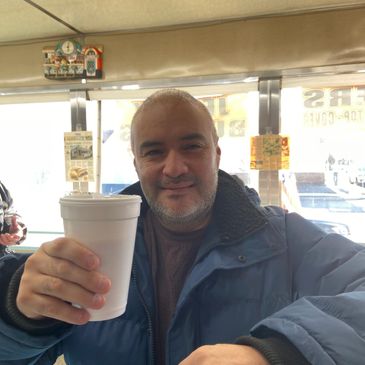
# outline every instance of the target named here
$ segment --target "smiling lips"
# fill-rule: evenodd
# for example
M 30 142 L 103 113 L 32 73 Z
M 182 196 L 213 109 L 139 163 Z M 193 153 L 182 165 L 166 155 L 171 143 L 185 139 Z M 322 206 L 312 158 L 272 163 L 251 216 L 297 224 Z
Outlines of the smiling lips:
M 174 193 L 181 193 L 186 192 L 186 191 L 194 186 L 194 183 L 190 180 L 188 181 L 182 181 L 174 183 L 175 182 L 171 182 L 163 184 L 160 185 L 161 190 Z
M 185 190 L 192 187 L 194 185 L 191 182 L 190 183 L 178 184 L 173 184 L 165 186 L 162 187 L 162 190 L 168 190 L 176 192 Z

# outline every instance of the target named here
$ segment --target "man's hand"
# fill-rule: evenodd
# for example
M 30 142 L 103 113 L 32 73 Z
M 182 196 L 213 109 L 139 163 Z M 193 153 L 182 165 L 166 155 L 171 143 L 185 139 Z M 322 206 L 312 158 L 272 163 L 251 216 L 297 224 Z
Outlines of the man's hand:
M 21 226 L 17 223 L 17 218 L 14 214 L 11 218 L 11 225 L 9 231 L 9 233 L 0 234 L 0 244 L 5 245 L 15 245 L 23 236 L 23 230 Z
M 19 241 L 21 237 L 15 234 L 5 233 L 4 234 L 0 234 L 0 244 L 5 246 L 14 245 Z
M 16 301 L 18 309 L 26 316 L 33 319 L 41 319 L 46 317 L 53 318 L 72 324 L 86 324 L 90 317 L 87 308 L 98 309 L 105 304 L 105 294 L 109 291 L 111 284 L 110 280 L 98 271 L 100 260 L 94 253 L 80 243 L 68 238 L 59 238 L 53 241 L 45 243 L 32 255 L 28 259 L 25 264 L 24 272 L 22 276 Z M 72 305 L 71 303 L 77 304 L 77 306 Z
M 200 347 L 191 353 L 187 358 L 182 361 L 179 365 L 269 365 L 269 363 L 260 352 L 251 347 L 243 345 L 225 344 L 218 344 L 216 345 L 208 345 Z

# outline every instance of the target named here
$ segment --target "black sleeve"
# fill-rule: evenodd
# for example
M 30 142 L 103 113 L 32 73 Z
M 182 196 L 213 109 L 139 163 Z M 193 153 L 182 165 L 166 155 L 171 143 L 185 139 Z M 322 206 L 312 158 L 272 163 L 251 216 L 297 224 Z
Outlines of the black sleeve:
M 6 218 L 6 214 L 8 210 L 12 205 L 13 201 L 9 191 L 7 189 L 1 181 L 0 184 L 0 203 L 2 202 L 2 207 L 0 204 L 0 209 L 2 210 L 2 218 L 0 222 L 0 233 L 8 233 L 10 227 L 5 218 Z
M 16 303 L 16 299 L 19 287 L 20 280 L 24 269 L 24 263 L 27 257 L 25 255 L 17 260 L 11 260 L 12 257 L 6 258 L 9 260 L 1 260 L 6 262 L 2 262 L 0 266 L 1 271 L 0 272 L 2 277 L 0 283 L 0 316 L 5 322 L 19 329 L 27 332 L 33 335 L 46 335 L 54 333 L 56 330 L 69 328 L 71 325 L 65 323 L 54 319 L 34 320 L 23 315 L 18 309 Z
M 7 206 L 9 207 L 13 204 L 13 200 L 11 196 L 9 191 L 8 190 L 1 181 L 0 184 L 0 194 L 3 201 L 6 202 Z
M 280 334 L 271 330 L 270 337 L 260 338 L 249 336 L 243 336 L 239 337 L 236 341 L 237 344 L 245 345 L 253 347 L 261 353 L 271 365 L 311 365 L 303 356 L 293 344 Z

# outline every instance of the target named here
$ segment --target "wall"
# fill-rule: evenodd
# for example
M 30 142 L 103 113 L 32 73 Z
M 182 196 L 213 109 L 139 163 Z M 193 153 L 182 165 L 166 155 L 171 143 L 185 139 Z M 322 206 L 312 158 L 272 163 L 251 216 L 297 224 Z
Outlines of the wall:
M 214 25 L 152 32 L 89 37 L 85 39 L 85 43 L 104 45 L 104 67 L 105 77 L 103 81 L 109 82 L 121 80 L 125 81 L 193 76 L 212 75 L 281 70 L 285 69 L 361 63 L 365 61 L 364 35 L 365 31 L 365 8 L 308 14 L 235 21 Z M 48 80 L 44 78 L 42 67 L 42 47 L 53 46 L 57 42 L 43 42 L 25 45 L 0 46 L 0 89 L 62 84 L 61 81 Z

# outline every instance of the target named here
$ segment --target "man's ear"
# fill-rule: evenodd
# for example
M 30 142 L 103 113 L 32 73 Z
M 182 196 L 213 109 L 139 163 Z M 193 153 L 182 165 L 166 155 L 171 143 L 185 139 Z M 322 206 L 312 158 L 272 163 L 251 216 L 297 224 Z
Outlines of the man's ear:
M 139 177 L 139 172 L 137 166 L 136 160 L 134 157 L 133 162 L 133 164 L 138 177 Z
M 217 144 L 216 150 L 217 159 L 216 157 L 217 164 L 218 169 L 219 168 L 221 155 L 221 150 L 219 146 Z

